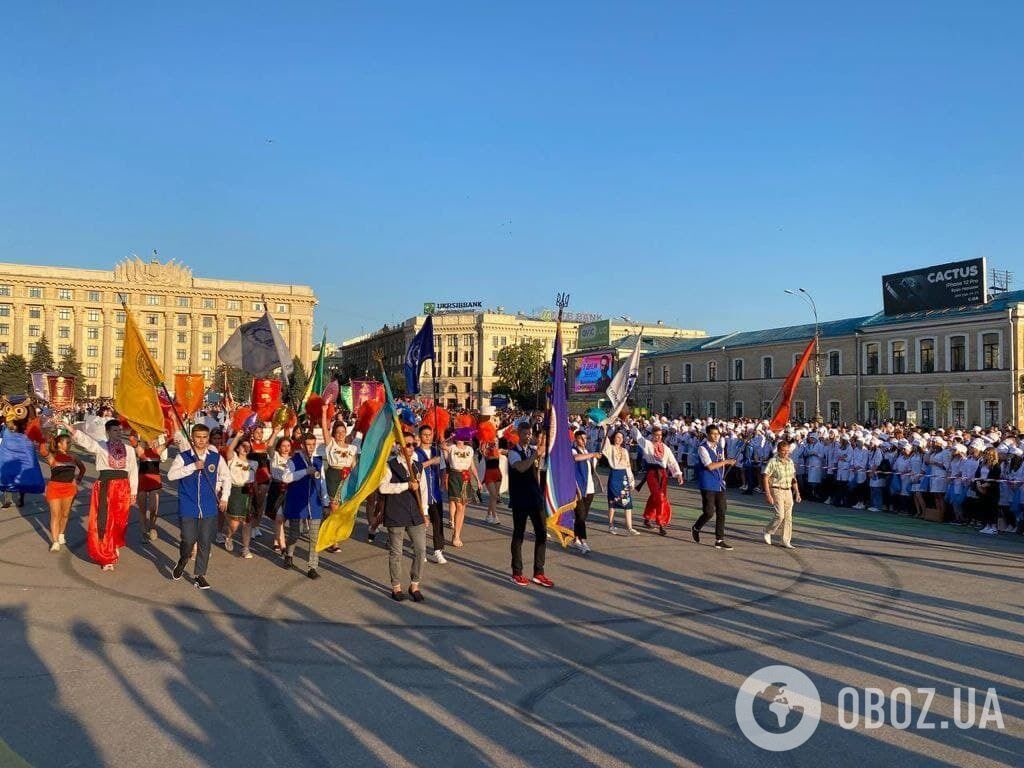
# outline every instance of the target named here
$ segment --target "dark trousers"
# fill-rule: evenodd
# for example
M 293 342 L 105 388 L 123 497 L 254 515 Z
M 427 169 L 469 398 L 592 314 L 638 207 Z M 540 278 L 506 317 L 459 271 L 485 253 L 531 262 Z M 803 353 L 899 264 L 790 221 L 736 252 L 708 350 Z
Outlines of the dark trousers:
M 544 565 L 547 533 L 546 524 L 542 510 L 538 508 L 524 510 L 512 507 L 513 529 L 511 543 L 512 567 L 513 575 L 522 574 L 523 570 L 522 549 L 525 533 L 527 520 L 531 521 L 535 537 L 534 558 L 533 562 L 535 575 L 544 573 Z
M 744 493 L 751 494 L 758 488 L 759 480 L 758 467 L 755 465 L 749 465 L 743 469 L 746 486 Z
M 716 540 L 724 540 L 726 505 L 726 493 L 722 491 L 701 490 L 702 504 L 703 511 L 693 527 L 700 531 L 713 515 L 715 519 L 715 532 Z
M 201 518 L 180 517 L 180 533 L 179 564 L 184 566 L 190 557 L 193 547 L 198 544 L 194 573 L 194 577 L 205 576 L 210 558 L 211 546 L 217 527 L 217 519 L 216 514 Z
M 586 523 L 592 503 L 594 498 L 594 494 L 588 494 L 578 499 L 574 510 L 574 534 L 577 539 L 586 540 L 587 536 Z
M 445 541 L 444 537 L 443 518 L 443 504 L 439 501 L 428 504 L 428 512 L 430 524 L 432 528 L 433 549 L 436 551 L 443 551 Z

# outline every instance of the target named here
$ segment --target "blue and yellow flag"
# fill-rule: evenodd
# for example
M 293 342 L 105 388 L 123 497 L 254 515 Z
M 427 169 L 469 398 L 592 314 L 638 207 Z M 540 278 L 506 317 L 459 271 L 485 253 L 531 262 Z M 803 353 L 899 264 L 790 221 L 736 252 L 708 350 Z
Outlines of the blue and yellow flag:
M 350 537 L 360 505 L 373 491 L 378 490 L 386 464 L 390 457 L 396 440 L 401 444 L 403 437 L 397 417 L 397 411 L 387 378 L 383 376 L 387 399 L 371 422 L 363 439 L 356 465 L 345 481 L 340 485 L 335 500 L 339 506 L 322 521 L 316 546 L 317 550 L 321 551 Z

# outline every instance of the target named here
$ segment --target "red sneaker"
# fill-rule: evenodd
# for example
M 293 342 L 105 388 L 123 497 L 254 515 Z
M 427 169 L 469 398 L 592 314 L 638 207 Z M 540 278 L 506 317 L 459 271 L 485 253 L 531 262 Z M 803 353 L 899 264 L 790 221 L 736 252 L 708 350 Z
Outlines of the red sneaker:
M 542 573 L 534 575 L 532 581 L 535 583 L 547 588 L 551 588 L 554 586 L 553 582 Z
M 521 574 L 514 574 L 512 577 L 512 582 L 518 586 L 528 586 L 530 582 Z

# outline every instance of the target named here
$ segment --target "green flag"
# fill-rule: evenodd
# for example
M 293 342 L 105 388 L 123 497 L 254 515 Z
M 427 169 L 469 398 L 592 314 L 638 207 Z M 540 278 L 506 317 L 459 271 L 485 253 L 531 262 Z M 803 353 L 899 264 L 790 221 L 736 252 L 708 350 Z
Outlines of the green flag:
M 304 411 L 307 402 L 313 394 L 321 395 L 325 385 L 324 376 L 324 372 L 326 352 L 326 327 L 323 334 L 317 359 L 314 364 L 305 390 L 299 410 Z
M 347 410 L 351 411 L 353 406 L 352 393 L 352 389 L 351 385 L 342 385 L 340 388 L 340 392 L 339 396 L 340 400 Z

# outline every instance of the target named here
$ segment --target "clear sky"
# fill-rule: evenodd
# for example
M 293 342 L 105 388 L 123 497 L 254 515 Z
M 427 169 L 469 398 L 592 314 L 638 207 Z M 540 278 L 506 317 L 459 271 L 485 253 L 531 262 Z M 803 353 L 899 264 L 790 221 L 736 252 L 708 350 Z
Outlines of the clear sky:
M 807 308 L 782 288 L 802 285 L 816 296 L 824 319 L 866 314 L 881 307 L 881 273 L 984 254 L 993 266 L 1015 269 L 1024 244 L 1024 8 L 1021 2 L 539 2 L 228 3 L 8 2 L 0 30 L 0 261 L 108 268 L 131 252 L 181 259 L 199 275 L 312 284 L 320 297 L 317 321 L 335 341 L 413 315 L 425 300 L 476 300 L 517 310 L 551 305 L 556 291 L 570 291 L 573 309 L 723 331 L 806 322 Z

